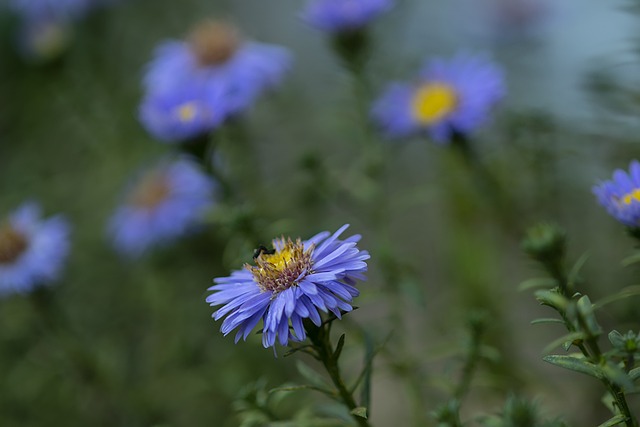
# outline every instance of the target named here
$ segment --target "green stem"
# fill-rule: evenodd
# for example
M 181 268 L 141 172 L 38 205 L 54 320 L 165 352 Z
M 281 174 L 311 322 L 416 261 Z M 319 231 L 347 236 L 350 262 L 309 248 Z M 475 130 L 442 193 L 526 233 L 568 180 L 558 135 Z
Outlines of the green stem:
M 330 337 L 330 321 L 319 327 L 312 327 L 308 328 L 308 334 L 318 358 L 322 363 L 330 377 L 336 389 L 341 400 L 351 412 L 358 407 L 352 394 L 348 389 L 341 375 L 338 363 L 338 358 L 334 353 L 334 349 Z M 366 419 L 352 413 L 352 417 L 360 427 L 370 427 L 370 423 Z
M 613 383 L 607 379 L 603 377 L 602 382 L 608 390 L 615 400 L 616 404 L 621 412 L 625 417 L 625 423 L 626 427 L 638 427 L 638 423 L 631 411 L 629 407 L 623 390 L 618 385 Z M 590 335 L 586 340 L 586 347 L 583 342 L 577 345 L 584 357 L 596 365 L 600 365 L 604 358 L 600 348 L 596 337 Z M 562 295 L 568 299 L 572 299 L 569 290 L 569 285 L 564 271 L 559 262 L 555 264 L 547 264 L 546 266 L 550 274 L 557 282 Z M 576 326 L 568 319 L 564 310 L 557 309 L 563 320 L 568 331 L 572 332 L 576 331 Z M 578 314 L 578 321 L 580 325 L 585 331 L 589 330 L 582 315 Z
M 458 133 L 454 133 L 452 143 L 453 148 L 457 151 L 468 168 L 475 176 L 482 195 L 491 199 L 491 203 L 495 214 L 508 231 L 515 237 L 521 236 L 523 228 L 520 222 L 519 218 L 523 218 L 513 202 L 504 191 L 500 184 L 484 165 L 479 161 L 478 157 L 468 139 L 463 135 Z

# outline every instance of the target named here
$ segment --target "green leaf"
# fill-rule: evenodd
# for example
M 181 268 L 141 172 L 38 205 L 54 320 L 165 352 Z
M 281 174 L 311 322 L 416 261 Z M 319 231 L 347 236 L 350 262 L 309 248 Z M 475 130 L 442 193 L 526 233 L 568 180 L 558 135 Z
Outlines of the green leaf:
M 543 358 L 543 360 L 554 365 L 591 376 L 595 378 L 601 379 L 603 376 L 600 368 L 596 365 L 578 357 L 562 355 L 548 355 Z
M 535 297 L 541 304 L 549 306 L 559 311 L 565 311 L 568 301 L 565 297 L 554 291 L 549 291 L 547 290 L 543 291 L 539 290 L 534 293 Z
M 554 318 L 539 318 L 541 319 L 536 319 L 530 322 L 532 324 L 530 325 L 543 324 L 547 324 L 551 323 L 560 324 L 564 325 L 564 321 L 560 319 Z
M 565 335 L 555 340 L 546 346 L 542 353 L 547 353 L 551 351 L 556 348 L 560 347 L 564 344 L 567 343 L 573 344 L 577 341 L 581 341 L 586 338 L 585 334 L 581 332 L 572 332 Z M 569 349 L 567 347 L 565 350 Z
M 373 360 L 377 352 L 375 351 L 372 338 L 366 331 L 364 334 L 365 356 L 365 362 L 363 383 L 360 394 L 360 402 L 365 408 L 370 406 L 371 390 L 371 378 L 373 367 Z
M 616 330 L 612 330 L 608 335 L 609 340 L 614 347 L 623 348 L 624 348 L 625 344 L 625 340 L 623 336 Z
M 623 289 L 619 292 L 615 294 L 606 297 L 600 300 L 593 304 L 593 308 L 596 310 L 606 305 L 629 297 L 634 296 L 640 295 L 640 285 L 633 285 Z
M 289 386 L 283 386 L 274 388 L 269 390 L 268 393 L 271 394 L 281 392 L 288 392 L 302 390 L 312 390 L 317 391 L 323 393 L 332 398 L 338 398 L 338 394 L 333 391 L 311 385 L 291 385 Z
M 523 281 L 518 287 L 518 291 L 522 291 L 539 288 L 550 289 L 557 287 L 557 281 L 552 278 L 533 278 Z
M 579 282 L 579 273 L 589 257 L 588 253 L 584 253 L 576 262 L 573 266 L 567 277 L 568 289 L 575 289 L 575 285 Z
M 591 336 L 594 337 L 598 336 L 603 332 L 594 314 L 593 305 L 590 300 L 588 296 L 584 295 L 577 302 L 577 308 L 580 315 L 584 321 Z
M 334 360 L 338 360 L 342 351 L 345 341 L 345 334 L 343 333 L 340 337 L 336 346 L 336 348 L 333 354 L 333 356 Z
M 322 376 L 300 360 L 296 360 L 296 367 L 298 371 L 302 376 L 314 386 L 325 389 L 333 389 L 329 384 Z
M 640 262 L 640 251 L 639 251 L 627 257 L 622 260 L 622 265 L 626 267 L 638 262 Z
M 598 426 L 599 427 L 611 427 L 624 423 L 626 420 L 626 416 L 622 415 L 623 414 L 618 414 L 613 417 L 607 421 L 606 421 Z
M 352 413 L 351 414 L 362 418 L 367 419 L 367 408 L 362 406 L 354 408 L 350 413 Z
M 288 357 L 294 354 L 299 351 L 302 351 L 310 354 L 317 357 L 314 353 L 310 352 L 308 349 L 314 347 L 311 345 L 305 345 L 301 346 L 295 347 L 291 349 L 284 353 L 283 357 Z
M 634 381 L 638 380 L 640 377 L 640 367 L 639 367 L 631 370 L 628 375 L 631 380 Z
M 631 390 L 634 388 L 634 384 L 626 373 L 617 365 L 611 362 L 607 362 L 606 366 L 600 367 L 605 376 L 612 382 L 626 390 Z

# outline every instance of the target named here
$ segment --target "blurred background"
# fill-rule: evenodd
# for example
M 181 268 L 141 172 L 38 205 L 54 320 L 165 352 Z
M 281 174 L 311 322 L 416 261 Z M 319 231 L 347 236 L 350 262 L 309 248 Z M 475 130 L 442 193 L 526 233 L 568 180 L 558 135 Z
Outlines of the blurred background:
M 10 295 L 0 301 L 0 426 L 239 426 L 260 408 L 261 392 L 288 382 L 301 382 L 295 356 L 274 358 L 253 334 L 245 344 L 223 337 L 204 300 L 214 277 L 225 276 L 251 259 L 254 247 L 283 234 L 303 238 L 350 223 L 350 232 L 363 234 L 362 248 L 371 252 L 369 281 L 360 285 L 359 309 L 335 327 L 349 331 L 344 359 L 346 376 L 355 376 L 368 340 L 380 343 L 391 336 L 374 364 L 371 422 L 378 426 L 432 425 L 428 414 L 445 399 L 456 379 L 465 347 L 465 317 L 479 308 L 491 317 L 486 345 L 502 353 L 481 365 L 463 415 L 498 412 L 506 395 L 516 393 L 537 401 L 548 416 L 562 416 L 574 425 L 595 425 L 607 419 L 600 385 L 594 380 L 544 364 L 541 349 L 564 332 L 552 325 L 529 325 L 530 320 L 550 315 L 529 293 L 516 289 L 522 280 L 542 275 L 520 251 L 521 229 L 509 229 L 464 162 L 449 150 L 418 137 L 403 141 L 375 140 L 386 161 L 375 177 L 355 169 L 364 154 L 358 142 L 363 125 L 357 100 L 352 79 L 332 50 L 326 36 L 299 19 L 303 1 L 120 0 L 107 3 L 74 21 L 60 54 L 50 59 L 23 52 L 19 17 L 4 6 L 0 11 L 0 213 L 3 217 L 26 200 L 38 200 L 47 215 L 63 213 L 72 225 L 72 249 L 61 279 L 52 286 L 45 309 L 32 295 Z M 628 1 L 568 0 L 397 0 L 395 8 L 371 25 L 372 45 L 366 68 L 376 98 L 389 80 L 409 80 L 427 57 L 454 55 L 457 51 L 486 52 L 505 69 L 509 94 L 473 142 L 478 155 L 517 206 L 519 224 L 553 220 L 568 230 L 570 263 L 587 251 L 584 289 L 594 300 L 636 282 L 637 271 L 620 265 L 634 244 L 596 202 L 590 188 L 637 157 L 640 100 L 637 2 Z M 243 115 L 243 144 L 228 138 L 215 156 L 241 190 L 234 202 L 220 202 L 200 232 L 134 260 L 116 254 L 105 227 L 136 170 L 179 150 L 177 146 L 156 141 L 138 124 L 137 111 L 143 94 L 141 80 L 155 48 L 162 40 L 184 37 L 195 23 L 207 16 L 230 20 L 249 38 L 290 48 L 295 63 L 281 86 Z M 598 316 L 606 329 L 638 330 L 639 306 L 633 300 L 608 306 Z M 280 418 L 299 417 L 293 426 L 315 425 L 298 413 L 296 397 L 283 394 L 275 404 Z M 332 415 L 331 405 L 318 395 L 300 392 L 315 414 Z

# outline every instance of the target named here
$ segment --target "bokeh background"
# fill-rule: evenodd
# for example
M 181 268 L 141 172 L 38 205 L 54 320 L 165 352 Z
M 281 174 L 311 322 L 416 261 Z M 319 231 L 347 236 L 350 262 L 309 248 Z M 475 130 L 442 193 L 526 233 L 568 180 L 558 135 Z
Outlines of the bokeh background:
M 596 425 L 607 418 L 597 381 L 546 365 L 541 359 L 544 346 L 562 334 L 558 327 L 529 325 L 530 320 L 550 314 L 527 292 L 518 292 L 518 282 L 541 274 L 521 252 L 519 230 L 509 229 L 472 173 L 454 153 L 423 138 L 391 142 L 377 136 L 375 143 L 386 159 L 378 179 L 357 173 L 358 160 L 367 157 L 358 141 L 363 127 L 358 94 L 324 34 L 307 26 L 299 17 L 303 1 L 207 0 L 120 0 L 78 21 L 64 55 L 46 64 L 24 58 L 16 48 L 18 19 L 4 8 L 0 14 L 0 212 L 3 216 L 27 199 L 39 200 L 47 214 L 64 213 L 73 225 L 71 253 L 62 279 L 55 284 L 44 305 L 31 295 L 12 295 L 0 301 L 0 426 L 238 426 L 255 399 L 247 385 L 261 380 L 265 389 L 302 381 L 294 357 L 275 357 L 261 346 L 259 335 L 237 345 L 221 335 L 204 300 L 212 280 L 251 260 L 254 247 L 282 234 L 305 237 L 350 222 L 351 231 L 365 235 L 361 246 L 371 252 L 369 281 L 362 285 L 357 311 L 337 327 L 348 331 L 345 364 L 347 376 L 356 374 L 367 339 L 379 343 L 390 337 L 374 366 L 371 422 L 375 425 L 431 425 L 429 414 L 446 396 L 456 378 L 465 344 L 467 313 L 482 308 L 491 318 L 487 344 L 503 355 L 481 365 L 463 414 L 467 417 L 499 411 L 505 396 L 513 392 L 536 400 L 549 416 L 562 416 L 575 425 Z M 515 202 L 521 224 L 551 219 L 568 229 L 570 261 L 588 251 L 584 287 L 594 300 L 636 282 L 636 271 L 619 263 L 634 244 L 594 200 L 590 187 L 637 156 L 639 102 L 637 8 L 634 1 L 552 0 L 398 0 L 395 8 L 371 26 L 373 45 L 366 71 L 377 97 L 388 80 L 409 79 L 426 57 L 451 56 L 460 50 L 486 52 L 505 68 L 509 93 L 491 122 L 473 142 L 480 157 Z M 138 122 L 137 109 L 142 96 L 141 79 L 155 46 L 164 39 L 183 37 L 195 23 L 207 16 L 231 20 L 250 38 L 289 47 L 295 64 L 281 87 L 261 100 L 243 118 L 243 143 L 231 136 L 219 146 L 217 157 L 241 190 L 236 202 L 219 205 L 201 232 L 135 260 L 123 259 L 112 248 L 105 227 L 131 177 L 142 167 L 178 149 L 151 139 Z M 598 317 L 607 328 L 638 330 L 639 305 L 632 300 L 609 306 Z M 302 391 L 300 396 L 284 395 L 275 407 L 283 419 L 294 416 L 302 402 L 313 406 L 314 413 L 331 414 L 331 405 L 319 396 Z M 312 425 L 301 416 L 293 425 Z

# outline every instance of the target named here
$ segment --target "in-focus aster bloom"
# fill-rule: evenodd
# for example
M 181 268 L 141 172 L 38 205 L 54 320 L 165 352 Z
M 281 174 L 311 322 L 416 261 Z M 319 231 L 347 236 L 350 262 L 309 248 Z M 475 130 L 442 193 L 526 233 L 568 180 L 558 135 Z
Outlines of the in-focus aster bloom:
M 372 115 L 383 131 L 391 137 L 404 137 L 426 131 L 436 142 L 443 143 L 449 142 L 454 132 L 465 135 L 470 134 L 487 120 L 492 107 L 504 96 L 506 91 L 502 69 L 482 57 L 460 54 L 449 60 L 439 59 L 430 60 L 426 62 L 415 83 L 393 83 L 373 106 Z
M 0 221 L 0 295 L 30 292 L 36 287 L 50 283 L 58 278 L 69 251 L 69 238 L 70 228 L 66 220 L 59 215 L 45 220 L 41 219 L 40 207 L 36 203 L 30 202 L 24 204 L 11 214 L 4 220 Z
M 338 239 L 349 225 L 345 225 L 333 234 L 322 232 L 305 241 L 280 238 L 273 241 L 274 252 L 260 250 L 255 259 L 255 265 L 246 264 L 244 269 L 232 272 L 231 276 L 214 279 L 215 285 L 208 289 L 213 292 L 206 300 L 211 306 L 224 305 L 213 314 L 215 321 L 226 316 L 220 329 L 225 336 L 237 327 L 236 342 L 247 337 L 259 322 L 263 321 L 262 343 L 265 348 L 275 346 L 276 339 L 283 347 L 290 341 L 302 341 L 307 337 L 302 320 L 308 318 L 316 325 L 321 326 L 320 311 L 331 312 L 340 318 L 342 312 L 352 311 L 351 300 L 360 294 L 355 285 L 356 279 L 364 280 L 369 252 L 358 249 L 357 244 L 361 236 L 354 235 L 342 240 Z
M 619 169 L 614 172 L 612 180 L 603 182 L 598 185 L 593 187 L 593 191 L 597 198 L 599 203 L 606 209 L 608 213 L 620 222 L 627 226 L 634 228 L 640 227 L 640 163 L 635 160 L 630 163 L 629 173 Z
M 117 251 L 129 256 L 139 256 L 146 250 L 156 245 L 170 242 L 196 229 L 200 223 L 205 212 L 213 207 L 214 182 L 191 161 L 184 158 L 169 162 L 164 162 L 142 174 L 127 192 L 125 201 L 116 211 L 109 224 L 109 231 Z
M 170 40 L 158 46 L 154 57 L 148 67 L 143 83 L 148 97 L 190 98 L 194 87 L 200 88 L 201 94 L 196 103 L 208 106 L 218 119 L 209 123 L 210 131 L 225 117 L 241 112 L 251 106 L 257 97 L 280 82 L 291 65 L 291 54 L 284 48 L 272 45 L 243 40 L 234 27 L 220 22 L 206 21 L 197 26 L 185 41 Z M 172 139 L 169 133 L 165 139 Z
M 302 13 L 302 18 L 311 25 L 321 30 L 333 33 L 347 32 L 359 30 L 365 26 L 374 19 L 390 9 L 393 5 L 393 0 L 313 0 L 308 3 Z

